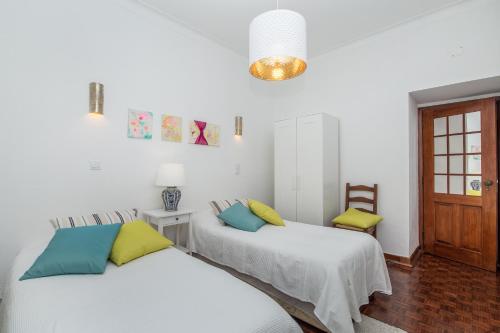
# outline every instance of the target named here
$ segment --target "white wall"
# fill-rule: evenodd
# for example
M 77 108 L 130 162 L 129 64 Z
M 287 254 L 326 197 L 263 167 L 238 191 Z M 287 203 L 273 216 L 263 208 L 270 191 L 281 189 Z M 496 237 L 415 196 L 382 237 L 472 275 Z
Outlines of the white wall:
M 189 184 L 183 191 L 182 205 L 197 208 L 206 207 L 206 200 L 243 195 L 272 201 L 272 106 L 275 120 L 299 114 L 326 112 L 339 118 L 341 125 L 341 182 L 380 183 L 380 212 L 385 218 L 378 231 L 385 252 L 408 256 L 417 245 L 415 118 L 414 105 L 408 92 L 500 74 L 499 0 L 473 0 L 310 60 L 307 74 L 294 80 L 272 84 L 262 83 L 249 77 L 245 59 L 141 7 L 132 1 L 107 0 L 65 1 L 5 0 L 0 6 L 0 85 L 1 111 L 0 150 L 1 158 L 0 285 L 15 254 L 22 244 L 48 230 L 48 218 L 55 215 L 87 212 L 91 210 L 135 206 L 143 209 L 160 206 L 159 188 L 152 186 L 156 169 L 161 162 L 178 161 L 186 164 Z M 159 120 L 162 112 L 182 116 L 187 133 L 187 121 L 194 118 L 220 124 L 222 128 L 221 148 L 188 145 L 163 142 L 159 138 Z M 155 115 L 154 140 L 150 141 L 127 139 L 126 133 L 128 107 L 152 111 Z M 88 117 L 88 84 L 91 80 L 105 83 L 105 117 Z M 238 114 L 244 115 L 244 137 L 239 142 L 232 137 L 234 116 Z M 88 171 L 88 159 L 102 161 L 103 171 Z M 459 45 L 465 49 L 460 57 L 449 56 Z M 241 163 L 241 176 L 234 176 L 235 163 Z M 269 86 L 274 94 L 272 103 L 268 94 Z
M 2 2 L 0 9 L 0 78 L 1 122 L 0 139 L 1 157 L 0 284 L 4 281 L 6 270 L 22 244 L 48 230 L 48 218 L 56 215 L 84 213 L 95 210 L 132 207 L 143 209 L 161 207 L 160 190 L 153 185 L 157 168 L 163 161 L 185 162 L 188 183 L 183 192 L 182 207 L 208 208 L 206 202 L 211 199 L 239 197 L 256 197 L 268 202 L 272 201 L 272 111 L 262 86 L 248 78 L 246 59 L 167 20 L 132 1 L 106 0 L 67 1 L 63 0 L 27 1 L 10 0 Z M 193 119 L 205 120 L 222 126 L 221 148 L 187 145 L 187 122 Z M 154 136 L 152 141 L 127 138 L 128 107 L 154 112 Z M 162 113 L 182 116 L 184 121 L 184 143 L 162 142 L 160 138 L 160 117 Z M 88 85 L 92 80 L 105 84 L 105 115 L 101 118 L 88 117 Z M 235 114 L 244 116 L 244 135 L 240 141 L 233 137 Z M 103 171 L 89 171 L 88 160 L 101 160 Z M 235 163 L 241 163 L 241 176 L 234 175 Z
M 275 120 L 295 115 L 322 112 L 330 113 L 340 119 L 341 133 L 341 183 L 378 183 L 380 187 L 380 214 L 385 217 L 378 230 L 378 235 L 385 252 L 405 256 L 410 255 L 418 244 L 417 174 L 416 125 L 415 104 L 409 97 L 410 92 L 427 88 L 493 76 L 500 74 L 500 0 L 473 0 L 445 10 L 310 60 L 308 70 L 303 76 L 275 87 Z M 463 46 L 463 55 L 455 57 L 450 55 Z

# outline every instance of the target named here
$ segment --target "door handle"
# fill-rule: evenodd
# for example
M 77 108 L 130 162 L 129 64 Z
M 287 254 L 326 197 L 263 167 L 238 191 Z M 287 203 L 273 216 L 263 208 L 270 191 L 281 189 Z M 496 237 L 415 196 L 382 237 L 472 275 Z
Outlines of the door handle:
M 492 185 L 493 185 L 493 181 L 491 180 L 485 180 L 484 182 L 484 186 L 485 185 L 487 190 L 489 190 Z

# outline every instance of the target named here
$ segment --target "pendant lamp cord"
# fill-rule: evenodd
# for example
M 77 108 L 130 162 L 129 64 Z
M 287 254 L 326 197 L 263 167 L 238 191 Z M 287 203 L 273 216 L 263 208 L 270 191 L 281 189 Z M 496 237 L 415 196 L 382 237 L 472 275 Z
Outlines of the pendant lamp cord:
M 276 0 L 276 9 L 279 9 L 279 0 Z

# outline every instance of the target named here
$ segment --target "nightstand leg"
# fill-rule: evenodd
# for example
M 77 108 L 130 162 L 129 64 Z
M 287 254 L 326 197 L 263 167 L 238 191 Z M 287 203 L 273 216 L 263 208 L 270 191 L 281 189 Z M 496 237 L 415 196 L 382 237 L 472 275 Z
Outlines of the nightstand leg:
M 179 245 L 180 231 L 180 225 L 177 225 L 176 228 L 176 245 Z
M 163 236 L 163 228 L 159 222 L 156 223 L 158 223 L 157 225 L 157 229 L 159 233 Z

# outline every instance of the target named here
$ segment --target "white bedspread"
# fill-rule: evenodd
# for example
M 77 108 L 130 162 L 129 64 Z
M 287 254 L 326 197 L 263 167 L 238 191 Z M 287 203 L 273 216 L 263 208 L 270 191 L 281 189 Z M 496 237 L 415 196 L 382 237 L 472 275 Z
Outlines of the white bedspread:
M 0 333 L 89 333 L 168 332 L 177 333 L 192 332 L 263 333 L 267 332 L 278 333 L 301 332 L 300 328 L 278 304 L 264 294 L 219 269 L 213 267 L 172 248 L 148 255 L 118 268 L 110 262 L 104 275 L 69 275 L 21 281 L 16 281 L 43 250 L 46 242 L 22 250 L 15 262 L 0 311 Z
M 354 332 L 351 318 L 357 322 L 361 322 L 360 306 L 369 302 L 368 298 L 375 290 L 391 295 L 392 289 L 382 249 L 377 241 L 368 234 L 286 221 L 286 227 L 278 227 L 267 224 L 255 233 L 242 231 L 221 224 L 212 212 L 208 210 L 196 214 L 193 219 L 193 233 L 196 252 L 220 264 L 228 266 L 266 282 L 288 295 L 315 305 L 315 314 L 325 326 L 336 333 Z

